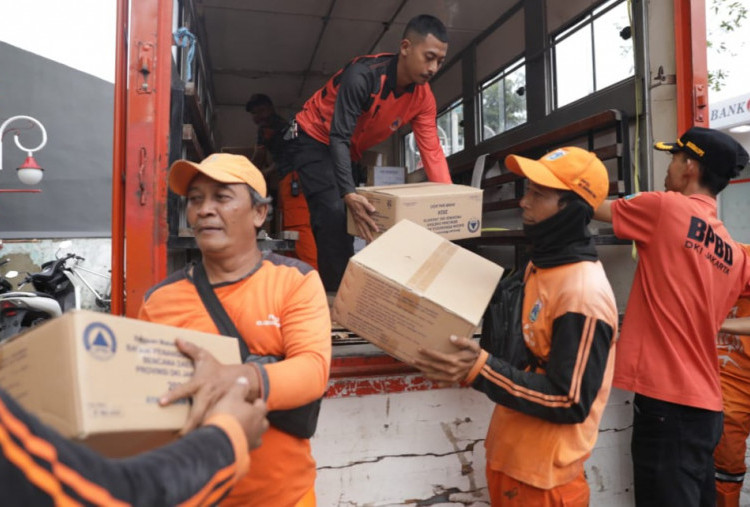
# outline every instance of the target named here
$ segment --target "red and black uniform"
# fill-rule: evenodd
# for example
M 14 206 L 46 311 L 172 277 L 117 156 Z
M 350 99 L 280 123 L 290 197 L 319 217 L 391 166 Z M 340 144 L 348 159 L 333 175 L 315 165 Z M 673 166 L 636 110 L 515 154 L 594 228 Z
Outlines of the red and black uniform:
M 282 175 L 279 183 L 278 200 L 282 214 L 281 218 L 283 231 L 298 231 L 299 237 L 295 242 L 295 254 L 297 258 L 317 269 L 317 251 L 310 223 L 310 215 L 306 198 L 300 189 L 299 176 L 296 171 L 292 170 Z M 266 149 L 271 155 L 274 163 L 278 163 L 282 156 L 283 137 L 290 123 L 275 112 L 268 121 L 268 125 L 259 127 L 256 144 Z
M 349 258 L 353 253 L 352 237 L 346 233 L 346 210 L 341 197 L 355 191 L 356 182 L 352 170 L 352 161 L 358 161 L 364 151 L 385 140 L 408 122 L 412 126 L 428 178 L 432 181 L 450 183 L 450 174 L 437 134 L 435 99 L 428 84 L 419 85 L 413 84 L 403 89 L 397 87 L 397 72 L 398 56 L 394 54 L 359 56 L 338 72 L 307 101 L 296 117 L 300 132 L 296 140 L 286 145 L 285 161 L 289 168 L 298 171 L 310 209 L 312 226 L 318 250 L 318 265 L 326 290 L 333 291 L 337 289 Z
M 259 126 L 257 132 L 256 145 L 264 147 L 271 155 L 274 161 L 279 159 L 283 145 L 283 136 L 289 123 L 282 117 L 275 113 L 268 119 L 267 125 Z
M 222 414 L 209 419 L 203 426 L 170 445 L 127 459 L 109 459 L 81 445 L 66 439 L 23 409 L 4 390 L 0 389 L 0 492 L 0 504 L 7 505 L 100 505 L 116 506 L 139 505 L 215 505 L 248 470 L 249 462 L 246 437 L 240 425 L 233 417 Z

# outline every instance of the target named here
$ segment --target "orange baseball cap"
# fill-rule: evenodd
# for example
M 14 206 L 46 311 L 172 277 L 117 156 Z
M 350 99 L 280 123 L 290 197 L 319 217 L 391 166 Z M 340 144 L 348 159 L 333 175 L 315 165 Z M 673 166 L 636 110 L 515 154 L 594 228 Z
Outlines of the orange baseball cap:
M 170 189 L 178 195 L 186 195 L 191 182 L 198 172 L 202 173 L 214 180 L 224 183 L 246 183 L 262 196 L 266 198 L 267 190 L 265 179 L 259 169 L 244 156 L 226 153 L 217 153 L 209 156 L 199 163 L 186 160 L 177 160 L 171 165 L 168 180 Z
M 571 190 L 580 196 L 595 209 L 605 200 L 609 192 L 609 178 L 607 170 L 601 161 L 592 152 L 576 147 L 563 147 L 548 153 L 538 160 L 534 160 L 516 155 L 510 155 L 505 158 L 505 165 L 510 171 L 523 176 L 540 185 L 561 190 Z

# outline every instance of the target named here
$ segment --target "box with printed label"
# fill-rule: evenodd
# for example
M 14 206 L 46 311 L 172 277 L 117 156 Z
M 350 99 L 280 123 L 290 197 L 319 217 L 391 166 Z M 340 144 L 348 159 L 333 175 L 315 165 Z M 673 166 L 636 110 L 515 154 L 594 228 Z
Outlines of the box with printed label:
M 223 364 L 240 364 L 238 339 L 146 322 L 92 311 L 79 310 L 69 312 L 60 317 L 40 325 L 0 345 L 0 385 L 24 407 L 65 436 L 82 440 L 91 447 L 110 456 L 127 456 L 165 443 L 173 439 L 186 420 L 189 408 L 187 401 L 163 408 L 158 405 L 158 399 L 173 386 L 188 381 L 194 372 L 191 360 L 179 352 L 173 341 L 179 337 L 208 350 Z
M 406 184 L 406 168 L 402 166 L 369 166 L 367 169 L 367 186 L 378 186 L 401 185 Z
M 424 183 L 373 187 L 357 187 L 357 193 L 366 197 L 375 208 L 375 212 L 371 216 L 380 230 L 380 235 L 401 220 L 406 219 L 424 227 L 450 240 L 481 236 L 482 202 L 482 190 L 469 186 L 428 182 Z M 359 235 L 352 217 L 348 213 L 347 224 L 349 234 Z
M 418 347 L 432 348 L 447 352 L 456 350 L 449 340 L 450 335 L 472 336 L 477 329 L 486 308 L 503 272 L 503 268 L 407 220 L 403 220 L 379 237 L 350 259 L 333 305 L 332 317 L 337 323 L 354 332 L 401 360 L 410 362 L 418 356 Z

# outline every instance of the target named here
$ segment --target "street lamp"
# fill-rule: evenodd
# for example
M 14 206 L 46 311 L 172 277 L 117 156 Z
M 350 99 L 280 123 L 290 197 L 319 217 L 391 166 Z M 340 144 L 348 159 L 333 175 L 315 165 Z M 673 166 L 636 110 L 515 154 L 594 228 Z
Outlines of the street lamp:
M 2 139 L 6 129 L 13 121 L 20 120 L 27 120 L 38 126 L 42 134 L 42 139 L 39 145 L 33 148 L 24 147 L 19 140 L 19 130 L 14 130 L 14 139 L 15 143 L 20 150 L 27 152 L 27 158 L 17 169 L 17 176 L 22 183 L 29 185 L 34 185 L 40 182 L 43 176 L 43 170 L 36 162 L 33 156 L 33 152 L 37 151 L 44 147 L 47 141 L 47 136 L 45 128 L 39 121 L 32 117 L 23 115 L 18 115 L 7 119 L 0 126 L 0 170 L 2 170 Z

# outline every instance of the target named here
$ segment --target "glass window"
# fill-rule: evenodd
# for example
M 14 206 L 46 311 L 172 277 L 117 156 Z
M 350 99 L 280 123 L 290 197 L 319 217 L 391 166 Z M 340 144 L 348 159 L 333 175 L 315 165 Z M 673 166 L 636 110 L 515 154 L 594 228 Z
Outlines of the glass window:
M 464 149 L 463 118 L 463 105 L 460 99 L 449 106 L 443 111 L 436 116 L 437 124 L 438 136 L 440 144 L 446 157 Z M 413 133 L 409 133 L 404 137 L 405 161 L 408 172 L 412 172 L 423 167 L 423 165 L 415 137 Z
M 521 59 L 491 78 L 484 84 L 480 86 L 482 127 L 480 139 L 485 140 L 526 122 L 527 116 L 525 89 L 525 61 Z
M 634 75 L 634 59 L 629 25 L 628 4 L 622 0 L 610 0 L 598 8 L 593 10 L 582 20 L 574 26 L 553 37 L 552 45 L 554 58 L 556 107 L 561 107 L 590 94 Z

